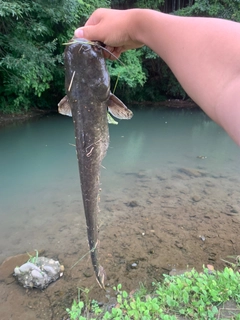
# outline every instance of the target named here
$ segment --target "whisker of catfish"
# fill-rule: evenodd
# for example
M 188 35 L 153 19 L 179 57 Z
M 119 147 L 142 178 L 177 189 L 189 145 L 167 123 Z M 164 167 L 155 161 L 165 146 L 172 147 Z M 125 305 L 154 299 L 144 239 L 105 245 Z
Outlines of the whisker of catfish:
M 98 44 L 96 44 L 111 55 L 119 62 L 124 66 L 126 65 L 116 56 L 110 51 L 104 47 Z

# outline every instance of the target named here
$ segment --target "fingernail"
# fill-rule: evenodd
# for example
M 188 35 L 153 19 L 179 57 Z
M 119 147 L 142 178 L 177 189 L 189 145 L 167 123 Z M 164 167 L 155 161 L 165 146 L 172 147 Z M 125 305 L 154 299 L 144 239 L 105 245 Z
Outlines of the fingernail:
M 83 38 L 83 32 L 82 28 L 79 28 L 75 30 L 74 35 L 75 37 L 79 38 Z

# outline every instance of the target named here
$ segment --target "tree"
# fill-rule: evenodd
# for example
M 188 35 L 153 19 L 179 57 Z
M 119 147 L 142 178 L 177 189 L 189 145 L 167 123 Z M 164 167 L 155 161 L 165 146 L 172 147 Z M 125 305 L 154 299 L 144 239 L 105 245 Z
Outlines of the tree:
M 17 112 L 22 110 L 26 110 L 33 106 L 37 105 L 43 107 L 51 106 L 51 100 L 61 92 L 63 93 L 64 73 L 62 53 L 64 49 L 63 43 L 67 41 L 72 37 L 74 29 L 80 24 L 83 24 L 87 18 L 96 7 L 101 6 L 107 6 L 107 0 L 88 1 L 78 0 L 65 0 L 55 1 L 38 0 L 14 1 L 10 0 L 8 1 L 0 1 L 0 15 L 1 19 L 0 24 L 0 110 L 7 112 Z

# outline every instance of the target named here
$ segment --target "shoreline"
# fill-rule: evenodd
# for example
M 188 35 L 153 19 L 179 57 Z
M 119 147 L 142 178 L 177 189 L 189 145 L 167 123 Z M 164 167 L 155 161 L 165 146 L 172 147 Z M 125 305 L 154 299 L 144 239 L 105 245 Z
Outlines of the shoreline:
M 15 114 L 10 113 L 6 114 L 2 112 L 0 112 L 0 128 L 10 124 L 19 123 L 27 121 L 31 119 L 41 117 L 47 114 L 54 112 L 53 110 L 47 110 L 33 109 L 29 111 L 21 113 Z
M 36 108 L 29 111 L 17 114 L 6 114 L 2 112 L 0 112 L 0 128 L 1 128 L 12 123 L 12 124 L 27 121 L 31 119 L 41 117 L 46 115 L 47 114 L 54 113 L 58 111 L 56 110 L 44 110 L 38 109 Z M 187 109 L 199 108 L 197 104 L 196 104 L 191 100 L 190 99 L 186 100 L 172 99 L 174 100 L 169 99 L 169 100 L 155 102 L 149 101 L 140 102 L 134 101 L 130 104 L 134 106 L 139 105 L 140 110 L 141 109 L 142 109 L 146 106 L 150 106 L 150 105 L 154 108 L 163 108 L 163 107 L 180 109 L 181 108 L 189 108 Z
M 181 108 L 188 108 L 190 109 L 195 108 L 199 108 L 199 107 L 195 102 L 190 99 L 186 100 L 173 99 L 169 99 L 167 100 L 155 102 L 149 101 L 144 101 L 140 102 L 136 101 L 131 102 L 132 105 L 138 105 L 141 107 L 139 108 L 146 106 L 144 105 L 148 106 L 150 105 L 154 107 L 158 107 L 157 106 L 161 108 L 163 107 L 180 109 Z

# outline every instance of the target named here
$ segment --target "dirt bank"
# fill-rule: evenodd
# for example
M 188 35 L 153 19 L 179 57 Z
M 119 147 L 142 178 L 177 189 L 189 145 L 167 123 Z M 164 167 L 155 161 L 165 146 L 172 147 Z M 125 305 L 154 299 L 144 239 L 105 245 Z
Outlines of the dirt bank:
M 22 122 L 25 122 L 31 120 L 31 119 L 41 117 L 47 114 L 53 112 L 48 110 L 33 109 L 30 111 L 17 114 L 6 114 L 2 112 L 0 112 L 0 128 L 5 126 L 11 124 Z

